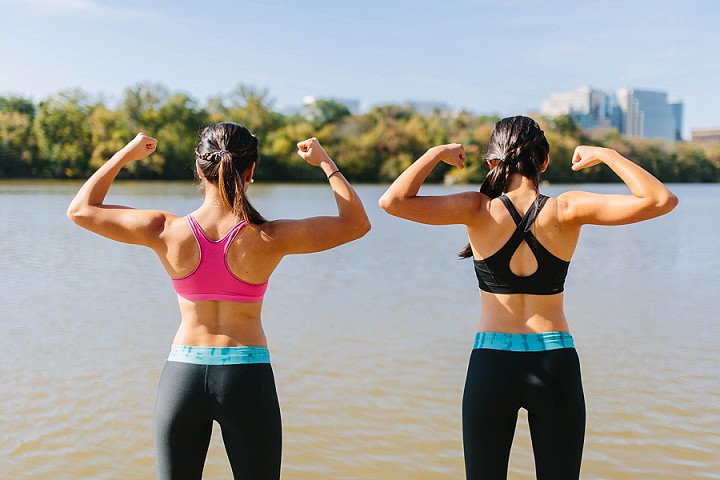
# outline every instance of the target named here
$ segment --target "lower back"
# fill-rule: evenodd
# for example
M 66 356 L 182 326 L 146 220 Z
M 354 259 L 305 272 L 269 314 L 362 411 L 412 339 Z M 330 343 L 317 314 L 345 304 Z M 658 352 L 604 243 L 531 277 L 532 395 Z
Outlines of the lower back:
M 225 347 L 230 346 L 267 346 L 266 340 L 261 321 L 261 314 L 262 302 L 250 303 L 211 301 L 190 301 L 179 297 L 179 304 L 181 312 L 181 324 L 175 336 L 174 343 L 180 345 Z
M 511 294 L 494 294 L 481 291 L 482 312 L 478 331 L 488 331 L 510 333 L 529 333 L 559 331 L 570 331 L 564 314 L 562 293 L 549 295 Z

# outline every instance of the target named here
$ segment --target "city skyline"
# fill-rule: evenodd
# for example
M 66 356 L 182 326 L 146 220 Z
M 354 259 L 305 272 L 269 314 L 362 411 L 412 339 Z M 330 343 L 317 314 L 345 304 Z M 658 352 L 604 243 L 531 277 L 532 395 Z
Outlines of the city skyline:
M 625 136 L 632 138 L 661 138 L 672 142 L 684 139 L 683 134 L 684 105 L 681 99 L 670 96 L 667 92 L 659 90 L 645 90 L 624 87 L 616 91 L 607 88 L 588 86 L 582 86 L 568 92 L 557 92 L 550 95 L 542 104 L 541 114 L 551 117 L 566 115 L 570 116 L 578 126 L 586 130 L 608 129 L 613 128 Z
M 340 4 L 322 1 L 292 2 L 167 1 L 141 2 L 137 0 L 0 0 L 0 95 L 19 94 L 38 101 L 59 91 L 75 87 L 113 101 L 121 98 L 124 90 L 145 81 L 163 84 L 173 91 L 185 92 L 201 102 L 214 95 L 229 93 L 240 83 L 267 89 L 277 111 L 301 105 L 304 97 L 358 99 L 363 110 L 378 104 L 414 102 L 444 104 L 476 113 L 506 115 L 539 111 L 543 100 L 556 92 L 569 91 L 581 85 L 601 85 L 611 89 L 662 90 L 684 103 L 684 137 L 689 138 L 689 130 L 720 127 L 720 31 L 716 28 L 720 15 L 720 4 L 714 1 L 662 2 L 612 0 L 587 6 L 564 0 L 547 5 L 533 0 L 516 0 L 502 3 L 479 0 L 416 3 L 409 10 L 406 3 L 393 0 Z

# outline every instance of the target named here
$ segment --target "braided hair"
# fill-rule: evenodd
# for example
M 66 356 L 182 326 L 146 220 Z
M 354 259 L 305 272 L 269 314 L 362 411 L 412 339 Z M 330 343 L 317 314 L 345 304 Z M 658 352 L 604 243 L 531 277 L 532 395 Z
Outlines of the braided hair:
M 542 171 L 542 166 L 549 153 L 549 145 L 544 133 L 535 120 L 524 116 L 513 116 L 501 120 L 497 122 L 491 135 L 487 153 L 482 157 L 486 162 L 495 161 L 495 165 L 488 173 L 480 188 L 480 192 L 491 198 L 497 198 L 506 191 L 508 179 L 512 174 L 517 173 L 532 180 L 536 190 L 539 190 L 540 175 Z M 468 258 L 472 256 L 471 247 L 469 243 L 458 255 L 462 258 Z
M 228 122 L 212 124 L 205 128 L 200 135 L 200 141 L 195 150 L 196 162 L 205 179 L 212 184 L 217 185 L 223 204 L 235 214 L 249 224 L 261 224 L 267 222 L 262 216 L 252 205 L 246 195 L 244 178 L 247 171 L 258 159 L 258 140 L 248 129 L 239 124 Z

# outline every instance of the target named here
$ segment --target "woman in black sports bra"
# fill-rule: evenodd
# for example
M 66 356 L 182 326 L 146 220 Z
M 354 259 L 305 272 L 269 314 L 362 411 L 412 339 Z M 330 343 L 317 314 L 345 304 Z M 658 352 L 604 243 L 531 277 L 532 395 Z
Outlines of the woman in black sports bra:
M 632 192 L 627 195 L 608 195 L 572 190 L 553 198 L 539 194 L 539 180 L 549 161 L 549 146 L 543 132 L 535 121 L 526 116 L 504 118 L 495 125 L 484 159 L 491 169 L 479 191 L 439 196 L 418 196 L 419 188 L 432 169 L 441 161 L 460 168 L 464 168 L 465 154 L 461 144 L 434 146 L 401 174 L 380 199 L 380 206 L 390 214 L 413 221 L 434 225 L 462 224 L 466 226 L 470 242 L 460 256 L 473 259 L 480 290 L 482 309 L 474 347 L 470 360 L 463 399 L 463 439 L 467 479 L 506 479 L 510 451 L 519 408 L 527 409 L 538 479 L 579 479 L 585 425 L 585 407 L 578 359 L 563 310 L 564 282 L 583 224 L 618 225 L 633 223 L 663 215 L 675 207 L 678 199 L 651 174 L 613 150 L 589 146 L 577 146 L 572 159 L 572 169 L 576 171 L 603 163 L 613 170 Z

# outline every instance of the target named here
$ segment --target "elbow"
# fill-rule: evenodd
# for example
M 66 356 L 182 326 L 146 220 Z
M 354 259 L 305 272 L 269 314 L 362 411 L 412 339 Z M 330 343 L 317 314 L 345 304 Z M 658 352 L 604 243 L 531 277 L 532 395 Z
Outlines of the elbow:
M 371 223 L 366 215 L 361 221 L 356 222 L 352 229 L 353 239 L 354 240 L 358 239 L 366 235 L 371 229 Z
M 71 203 L 66 212 L 67 218 L 77 225 L 82 226 L 90 215 L 90 213 L 86 207 L 72 203 Z
M 366 218 L 364 223 L 363 224 L 362 229 L 362 233 L 361 237 L 369 233 L 372 227 L 370 222 L 369 219 Z
M 661 215 L 667 214 L 671 211 L 678 205 L 679 201 L 678 197 L 670 191 L 666 191 L 668 192 L 660 198 L 657 203 L 657 208 Z
M 379 206 L 383 210 L 387 213 L 392 214 L 395 209 L 397 205 L 397 198 L 390 195 L 386 191 L 386 193 L 382 195 L 378 202 Z
M 81 213 L 81 209 L 77 206 L 71 203 L 66 212 L 66 215 L 68 219 L 77 224 L 82 216 Z

